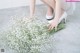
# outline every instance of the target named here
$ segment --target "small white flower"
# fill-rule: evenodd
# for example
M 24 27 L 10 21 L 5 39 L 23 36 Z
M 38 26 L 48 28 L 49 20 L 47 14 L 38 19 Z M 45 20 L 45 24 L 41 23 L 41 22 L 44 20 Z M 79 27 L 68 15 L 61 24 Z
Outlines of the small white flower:
M 40 50 L 40 45 L 43 45 L 41 44 L 46 43 L 46 39 L 50 36 L 49 32 L 47 28 L 47 24 L 42 22 L 37 22 L 36 19 L 32 20 L 25 18 L 21 19 L 19 19 L 15 20 L 14 24 L 13 25 L 9 31 L 7 32 L 10 32 L 6 34 L 7 36 L 8 43 L 10 47 L 11 48 L 12 48 L 18 51 L 18 53 L 24 53 L 29 52 L 36 53 L 34 52 L 38 53 L 39 48 Z

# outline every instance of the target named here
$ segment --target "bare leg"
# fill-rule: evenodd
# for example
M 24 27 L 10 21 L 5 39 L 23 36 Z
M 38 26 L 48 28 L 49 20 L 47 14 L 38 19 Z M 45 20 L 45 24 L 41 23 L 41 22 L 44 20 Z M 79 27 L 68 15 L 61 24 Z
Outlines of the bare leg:
M 55 11 L 55 19 L 59 19 L 61 15 L 62 11 L 61 13 L 62 10 L 61 7 L 62 9 L 61 5 L 60 0 L 56 0 L 56 4 Z
M 35 4 L 36 0 L 30 0 L 30 16 L 31 18 L 34 14 L 35 8 Z
M 40 0 L 43 2 L 50 8 L 51 8 L 54 10 L 55 8 L 55 0 Z M 50 10 L 51 10 L 52 9 L 50 9 Z
M 53 10 L 49 5 L 47 12 L 47 14 L 45 15 L 49 16 L 53 16 Z

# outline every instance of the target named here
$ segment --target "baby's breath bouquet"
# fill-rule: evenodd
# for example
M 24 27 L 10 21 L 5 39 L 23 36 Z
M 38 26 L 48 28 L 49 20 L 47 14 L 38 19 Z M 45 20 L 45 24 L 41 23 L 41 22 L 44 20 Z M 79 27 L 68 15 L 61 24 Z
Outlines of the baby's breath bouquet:
M 33 19 L 24 18 L 22 19 L 17 19 L 15 20 L 13 25 L 10 29 L 9 31 L 8 29 L 6 36 L 7 34 L 8 45 L 9 47 L 15 50 L 19 53 L 40 53 L 40 49 L 39 51 L 41 44 L 42 46 L 45 42 L 46 44 L 46 39 L 49 38 L 50 34 L 51 35 L 49 31 L 48 32 L 47 23 L 39 21 L 38 19 L 36 22 L 36 19 L 31 20 Z M 60 24 L 62 25 L 59 25 L 58 30 L 60 30 L 60 29 L 64 28 L 64 24 Z M 53 28 L 53 32 L 51 33 L 54 33 L 55 32 Z

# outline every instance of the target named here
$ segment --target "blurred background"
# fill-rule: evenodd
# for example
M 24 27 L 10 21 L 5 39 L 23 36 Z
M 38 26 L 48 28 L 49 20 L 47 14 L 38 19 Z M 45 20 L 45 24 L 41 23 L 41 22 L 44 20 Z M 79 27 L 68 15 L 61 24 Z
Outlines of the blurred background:
M 0 0 L 0 9 L 8 8 L 17 7 L 24 6 L 28 6 L 29 5 L 29 1 L 31 0 Z M 41 4 L 43 3 L 39 1 L 41 0 L 36 0 L 36 4 L 39 5 L 37 4 Z

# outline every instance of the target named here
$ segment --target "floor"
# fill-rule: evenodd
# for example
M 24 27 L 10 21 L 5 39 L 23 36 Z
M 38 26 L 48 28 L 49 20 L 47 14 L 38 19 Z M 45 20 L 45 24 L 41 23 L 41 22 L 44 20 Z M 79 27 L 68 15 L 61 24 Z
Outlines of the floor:
M 76 10 L 73 15 L 69 16 L 68 16 L 66 25 L 65 29 L 62 30 L 56 33 L 49 38 L 48 41 L 49 44 L 45 44 L 44 46 L 46 47 L 42 47 L 42 49 L 43 53 L 80 53 L 80 15 L 79 17 L 80 13 L 79 14 L 80 10 L 80 3 L 77 3 L 76 7 L 77 5 Z M 12 8 L 8 9 L 1 9 L 0 12 L 0 32 L 4 31 L 8 29 L 11 24 L 12 26 L 12 21 L 11 21 L 13 16 L 14 19 L 14 17 L 17 18 L 21 18 L 29 16 L 29 7 L 27 7 L 23 6 L 23 7 Z M 39 5 L 38 7 L 37 5 L 36 12 L 35 16 L 36 14 L 38 18 L 42 21 L 46 21 L 45 16 L 46 12 L 45 8 L 47 7 L 43 5 Z M 13 50 L 12 50 L 6 46 L 4 42 L 6 41 L 2 39 L 6 36 L 4 36 L 0 35 L 0 49 L 4 49 L 6 51 L 2 53 L 17 53 Z

